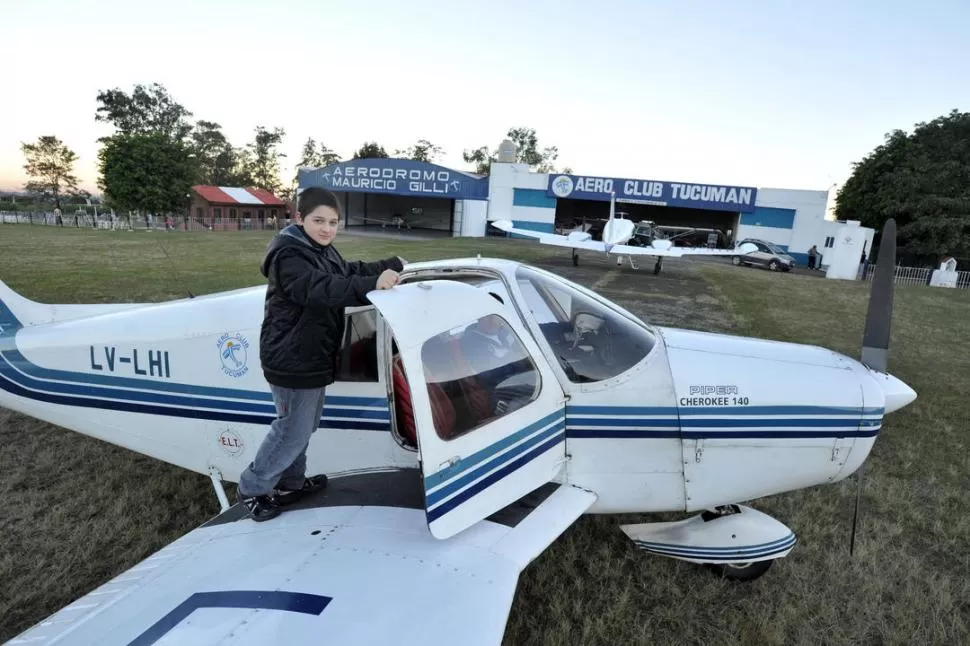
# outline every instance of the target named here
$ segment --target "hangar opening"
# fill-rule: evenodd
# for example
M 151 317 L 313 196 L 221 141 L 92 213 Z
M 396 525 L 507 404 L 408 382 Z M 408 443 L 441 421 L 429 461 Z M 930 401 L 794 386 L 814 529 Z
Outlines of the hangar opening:
M 654 229 L 662 236 L 672 240 L 676 246 L 708 246 L 712 232 L 717 237 L 716 248 L 733 247 L 741 213 L 691 208 L 667 207 L 649 204 L 616 201 L 615 206 L 617 217 L 621 217 Z M 591 233 L 599 241 L 604 226 L 609 216 L 609 203 L 590 200 L 559 199 L 556 208 L 556 229 L 565 231 L 581 228 Z
M 376 193 L 335 192 L 346 214 L 346 225 L 347 229 L 364 228 L 392 228 L 399 231 L 421 230 L 451 233 L 454 229 L 455 207 L 456 199 L 392 195 Z
M 670 239 L 678 246 L 712 246 L 726 249 L 735 245 L 742 213 L 753 211 L 756 197 L 756 188 L 716 186 L 615 178 L 598 178 L 578 176 L 550 175 L 548 194 L 556 197 L 555 228 L 564 231 L 580 228 L 589 232 L 596 239 L 601 239 L 602 230 L 609 216 L 611 194 L 615 192 L 617 217 L 622 217 L 639 224 L 637 231 L 639 241 L 647 243 L 655 236 Z
M 473 223 L 484 220 L 488 196 L 488 179 L 428 163 L 397 159 L 375 158 L 348 161 L 317 169 L 300 169 L 298 176 L 299 191 L 314 185 L 334 191 L 345 213 L 344 225 L 349 232 L 373 230 L 420 233 L 447 236 L 469 235 L 469 229 Z

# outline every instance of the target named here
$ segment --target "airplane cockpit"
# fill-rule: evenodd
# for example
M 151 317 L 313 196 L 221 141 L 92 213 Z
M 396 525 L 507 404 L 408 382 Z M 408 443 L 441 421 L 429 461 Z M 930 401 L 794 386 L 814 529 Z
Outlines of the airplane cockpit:
M 522 315 L 538 328 L 540 346 L 545 342 L 544 354 L 559 364 L 568 380 L 574 383 L 592 383 L 614 378 L 634 366 L 649 354 L 657 340 L 653 332 L 625 316 L 579 286 L 524 265 L 515 271 L 520 298 L 515 302 L 503 279 L 486 272 L 453 272 L 444 278 L 471 284 L 489 293 L 501 306 L 500 313 L 469 321 L 428 339 L 421 348 L 422 379 L 427 386 L 436 434 L 443 439 L 458 437 L 522 407 L 538 397 L 540 386 L 539 371 L 533 358 L 508 322 Z M 338 361 L 338 381 L 377 382 L 379 355 L 376 310 L 369 308 L 347 313 L 343 346 Z M 395 425 L 405 444 L 415 448 L 417 444 L 409 381 L 392 338 L 389 381 L 394 403 Z M 407 282 L 443 278 L 439 275 L 414 276 Z
M 656 342 L 654 334 L 648 329 L 615 311 L 579 286 L 524 266 L 517 269 L 517 281 L 530 312 L 566 375 L 574 383 L 598 382 L 618 376 L 638 363 L 651 352 Z

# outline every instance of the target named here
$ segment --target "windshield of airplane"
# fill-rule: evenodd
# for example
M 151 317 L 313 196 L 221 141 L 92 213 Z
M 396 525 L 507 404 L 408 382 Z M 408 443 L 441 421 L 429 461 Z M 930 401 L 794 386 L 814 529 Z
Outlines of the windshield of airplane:
M 654 347 L 656 339 L 648 329 L 617 312 L 568 281 L 551 277 L 528 267 L 520 267 L 516 273 L 517 282 L 524 296 L 526 306 L 531 312 L 564 371 L 570 380 L 577 383 L 594 382 L 616 377 L 643 360 Z

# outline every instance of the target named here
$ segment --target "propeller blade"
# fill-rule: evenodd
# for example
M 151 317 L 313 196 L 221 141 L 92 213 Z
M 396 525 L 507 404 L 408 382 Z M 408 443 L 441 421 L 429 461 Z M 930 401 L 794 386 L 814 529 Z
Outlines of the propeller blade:
M 893 303 L 896 256 L 896 220 L 889 218 L 883 228 L 867 313 L 861 357 L 861 362 L 874 370 L 885 373 L 888 371 L 888 353 L 890 341 Z M 853 555 L 861 504 L 861 496 L 864 483 L 864 463 L 857 470 L 857 488 L 850 540 L 850 556 Z
M 871 289 L 864 334 L 861 361 L 870 368 L 882 372 L 887 372 L 893 302 L 893 293 L 896 256 L 896 224 L 894 219 L 888 219 L 884 225 Z

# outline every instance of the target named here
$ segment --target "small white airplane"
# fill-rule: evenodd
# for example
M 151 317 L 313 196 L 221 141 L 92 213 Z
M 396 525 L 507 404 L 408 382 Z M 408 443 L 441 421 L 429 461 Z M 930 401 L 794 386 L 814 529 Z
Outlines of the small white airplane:
M 820 347 L 652 326 L 595 293 L 543 270 L 508 260 L 472 259 L 410 263 L 398 288 L 370 293 L 371 306 L 347 309 L 344 350 L 308 455 L 308 474 L 329 473 L 329 484 L 267 522 L 253 522 L 241 505 L 229 506 L 222 481 L 234 481 L 252 458 L 276 414 L 257 359 L 264 286 L 156 304 L 46 305 L 26 299 L 0 283 L 0 405 L 211 477 L 224 512 L 13 639 L 10 644 L 376 644 L 500 644 L 520 572 L 582 514 L 700 512 L 684 520 L 621 526 L 634 545 L 648 552 L 704 565 L 731 579 L 755 579 L 795 547 L 796 535 L 785 524 L 741 502 L 843 479 L 862 467 L 887 415 L 911 403 L 917 394 L 887 371 L 896 226 L 890 222 L 876 268 L 861 362 Z
M 389 226 L 395 226 L 399 231 L 403 227 L 409 231 L 414 227 L 427 226 L 436 224 L 440 224 L 441 217 L 428 216 L 424 216 L 423 208 L 417 207 L 410 209 L 410 213 L 406 216 L 398 213 L 385 218 L 356 215 L 353 219 L 371 224 L 380 224 L 383 230 Z
M 575 230 L 566 235 L 540 232 L 526 229 L 516 228 L 511 220 L 505 219 L 490 221 L 491 225 L 502 231 L 537 239 L 542 244 L 572 248 L 572 261 L 574 266 L 578 265 L 578 250 L 588 250 L 617 255 L 617 265 L 621 267 L 623 255 L 628 257 L 632 269 L 638 269 L 634 256 L 656 256 L 654 274 L 660 274 L 663 257 L 704 256 L 732 256 L 748 254 L 758 250 L 755 244 L 746 243 L 732 249 L 690 248 L 675 247 L 670 239 L 654 239 L 650 246 L 640 246 L 627 244 L 635 234 L 637 224 L 622 217 L 616 217 L 615 204 L 615 191 L 611 196 L 609 217 L 604 226 L 601 241 L 593 240 L 590 233 L 579 230 Z

